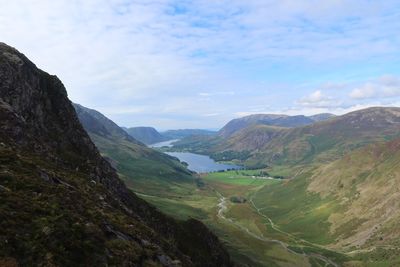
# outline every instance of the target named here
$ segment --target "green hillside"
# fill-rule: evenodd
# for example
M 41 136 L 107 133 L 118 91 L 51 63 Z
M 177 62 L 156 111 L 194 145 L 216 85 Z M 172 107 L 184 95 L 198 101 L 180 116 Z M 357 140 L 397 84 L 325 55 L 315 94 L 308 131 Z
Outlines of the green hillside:
M 342 158 L 333 162 L 316 167 L 304 166 L 298 166 L 296 170 L 291 170 L 293 178 L 283 183 L 266 186 L 255 194 L 253 199 L 256 206 L 267 216 L 284 231 L 311 242 L 328 247 L 334 250 L 346 253 L 356 260 L 382 262 L 373 266 L 394 266 L 400 262 L 399 253 L 399 240 L 400 230 L 398 223 L 400 212 L 398 208 L 400 179 L 400 139 L 393 141 L 370 145 L 347 154 Z
M 174 158 L 162 153 L 149 148 L 137 141 L 114 123 L 99 112 L 81 106 L 75 105 L 79 119 L 84 127 L 88 132 L 92 140 L 100 151 L 111 163 L 117 170 L 121 177 L 130 188 L 136 192 L 155 194 L 164 194 L 167 196 L 174 193 L 175 191 L 190 192 L 194 185 L 194 181 L 191 172 L 184 166 Z M 101 132 L 97 129 L 103 129 Z

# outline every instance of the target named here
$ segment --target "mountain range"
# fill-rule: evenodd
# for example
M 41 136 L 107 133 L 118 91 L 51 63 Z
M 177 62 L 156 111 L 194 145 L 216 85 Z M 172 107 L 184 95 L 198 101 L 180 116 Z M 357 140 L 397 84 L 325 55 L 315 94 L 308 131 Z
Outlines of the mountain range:
M 237 129 L 224 138 L 227 129 L 231 129 L 232 123 L 240 120 L 233 120 L 222 128 L 219 135 L 210 137 L 205 136 L 194 138 L 187 138 L 175 143 L 174 148 L 178 150 L 185 150 L 210 155 L 214 158 L 228 160 L 238 160 L 249 166 L 266 166 L 270 164 L 304 164 L 317 161 L 325 162 L 340 158 L 346 153 L 354 149 L 370 143 L 394 139 L 399 136 L 400 124 L 400 108 L 392 108 L 376 107 L 352 112 L 341 116 L 328 116 L 328 120 L 321 120 L 304 126 L 294 127 L 286 127 L 266 124 L 265 120 L 260 123 L 251 123 L 241 129 Z M 266 115 L 276 121 L 276 115 Z M 254 120 L 246 116 L 243 121 Z
M 217 132 L 207 130 L 199 129 L 187 129 L 169 130 L 159 133 L 155 128 L 151 127 L 133 127 L 129 128 L 123 127 L 123 128 L 129 135 L 143 143 L 149 145 L 160 142 L 171 140 L 181 139 L 187 137 L 199 135 L 212 135 Z
M 151 127 L 134 127 L 130 128 L 124 128 L 125 131 L 132 137 L 141 142 L 148 145 L 164 141 L 169 140 L 168 138 L 160 134 L 155 128 Z
M 243 129 L 256 125 L 265 125 L 283 127 L 296 127 L 308 125 L 312 124 L 315 122 L 326 120 L 335 116 L 335 115 L 327 113 L 310 116 L 298 115 L 294 116 L 273 114 L 259 114 L 251 115 L 240 118 L 234 119 L 227 123 L 218 133 L 221 136 L 226 138 Z

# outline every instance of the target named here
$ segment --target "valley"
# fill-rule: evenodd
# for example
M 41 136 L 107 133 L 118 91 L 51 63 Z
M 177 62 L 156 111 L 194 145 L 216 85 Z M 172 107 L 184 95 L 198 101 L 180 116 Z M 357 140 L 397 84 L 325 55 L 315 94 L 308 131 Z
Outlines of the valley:
M 101 152 L 114 163 L 120 175 L 131 190 L 163 212 L 179 220 L 196 219 L 207 225 L 221 240 L 228 250 L 233 260 L 240 266 L 391 266 L 400 261 L 398 245 L 388 237 L 382 238 L 396 228 L 390 222 L 398 217 L 397 213 L 387 217 L 388 224 L 377 224 L 374 213 L 363 212 L 365 219 L 361 221 L 352 215 L 358 208 L 356 199 L 367 176 L 372 175 L 367 167 L 374 160 L 378 166 L 389 160 L 388 170 L 397 171 L 397 163 L 385 158 L 387 146 L 392 150 L 398 143 L 394 133 L 397 126 L 396 117 L 388 120 L 385 140 L 395 139 L 385 145 L 385 141 L 381 141 L 382 145 L 367 145 L 382 139 L 380 135 L 383 125 L 364 133 L 366 137 L 356 142 L 367 144 L 348 148 L 348 152 L 339 152 L 338 148 L 344 144 L 354 142 L 354 135 L 335 136 L 326 144 L 326 133 L 332 134 L 337 125 L 342 125 L 342 133 L 351 132 L 346 127 L 346 114 L 344 118 L 328 116 L 328 121 L 321 120 L 310 125 L 289 128 L 265 125 L 251 125 L 239 130 L 247 135 L 268 133 L 266 138 L 248 138 L 234 151 L 223 149 L 226 144 L 238 141 L 236 133 L 229 137 L 221 137 L 216 134 L 190 135 L 178 140 L 164 141 L 150 145 L 154 151 L 141 144 L 133 150 L 142 155 L 138 157 L 130 151 L 125 157 L 118 156 L 128 147 L 132 147 L 135 142 L 118 130 L 116 125 L 107 120 L 97 120 L 95 130 L 105 126 L 112 135 L 96 132 L 83 122 Z M 312 149 L 304 159 L 302 152 L 300 161 L 292 161 L 293 155 L 289 154 L 290 160 L 269 161 L 268 167 L 256 168 L 249 159 L 240 159 L 245 153 L 238 148 L 243 146 L 252 150 L 252 144 L 262 148 L 282 139 L 307 140 Z M 387 114 L 397 116 L 397 109 L 373 109 L 357 113 L 365 117 Z M 352 159 L 352 167 L 342 167 L 348 162 L 340 157 L 341 153 L 347 154 Z M 140 162 L 145 160 L 147 152 L 153 155 L 144 167 L 140 167 Z M 363 150 L 374 157 L 362 160 Z M 168 166 L 175 166 L 169 171 L 163 171 L 162 162 Z M 205 156 L 211 151 L 198 148 L 213 148 L 211 156 Z M 366 237 L 356 237 L 366 232 Z M 309 131 L 319 133 L 310 136 Z M 257 154 L 265 153 L 259 148 Z M 325 155 L 321 162 L 319 154 Z M 257 155 L 251 152 L 250 159 Z M 300 146 L 300 151 L 308 147 Z M 361 178 L 348 178 L 357 175 Z M 397 174 L 386 174 L 391 177 Z M 373 206 L 368 207 L 375 212 Z
M 333 252 L 322 246 L 308 242 L 296 236 L 282 230 L 266 215 L 262 213 L 262 208 L 256 207 L 253 199 L 258 190 L 262 187 L 285 182 L 280 179 L 272 179 L 254 178 L 258 171 L 227 171 L 229 172 L 205 174 L 200 177 L 206 185 L 201 189 L 197 189 L 188 197 L 177 196 L 176 200 L 166 200 L 155 196 L 141 195 L 148 201 L 154 204 L 168 214 L 182 218 L 194 217 L 200 219 L 213 229 L 217 230 L 231 249 L 232 256 L 240 262 L 254 266 L 268 266 L 268 262 L 274 266 L 285 266 L 291 262 L 303 262 L 302 266 L 337 266 L 347 258 L 344 254 Z M 239 196 L 245 199 L 245 203 L 235 203 L 234 198 Z M 259 251 L 250 258 L 246 258 L 246 254 L 250 251 Z M 275 253 L 272 259 L 270 253 Z M 182 213 L 183 209 L 187 211 Z

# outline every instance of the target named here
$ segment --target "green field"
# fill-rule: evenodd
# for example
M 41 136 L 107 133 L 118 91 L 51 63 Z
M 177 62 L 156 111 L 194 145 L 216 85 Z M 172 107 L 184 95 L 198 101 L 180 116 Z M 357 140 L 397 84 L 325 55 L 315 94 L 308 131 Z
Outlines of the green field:
M 263 185 L 279 183 L 279 181 L 275 179 L 268 179 L 264 176 L 259 176 L 261 171 L 257 170 L 241 170 L 237 171 L 232 171 L 218 172 L 210 173 L 204 176 L 204 180 L 208 181 L 212 181 L 229 184 L 248 186 L 259 186 Z

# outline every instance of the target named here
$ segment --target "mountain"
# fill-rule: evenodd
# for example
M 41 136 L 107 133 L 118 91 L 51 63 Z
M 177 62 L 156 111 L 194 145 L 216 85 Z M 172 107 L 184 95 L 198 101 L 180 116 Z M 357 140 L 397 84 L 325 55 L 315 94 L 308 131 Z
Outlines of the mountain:
M 99 112 L 95 110 L 87 108 L 75 103 L 73 103 L 76 112 L 81 123 L 84 127 L 87 132 L 100 136 L 111 139 L 122 139 L 136 144 L 141 146 L 141 143 L 131 136 L 125 131 L 112 121 Z
M 228 122 L 224 127 L 219 130 L 218 135 L 225 137 L 228 137 L 234 133 L 251 125 L 260 124 L 261 124 L 275 120 L 280 118 L 284 118 L 288 117 L 286 115 L 264 114 L 258 114 L 254 115 L 251 115 L 240 118 L 234 119 Z
M 314 162 L 328 162 L 339 158 L 350 151 L 368 144 L 393 139 L 400 135 L 400 108 L 373 107 L 367 109 L 356 111 L 324 121 L 315 123 L 307 126 L 294 128 L 282 132 L 270 141 L 260 145 L 259 149 L 249 158 L 248 162 L 252 164 L 259 165 L 274 163 L 275 164 L 304 164 Z
M 102 114 L 95 110 L 87 108 L 77 104 L 73 104 L 79 119 L 85 129 L 89 134 L 91 138 L 102 154 L 114 165 L 121 177 L 129 187 L 138 192 L 149 194 L 174 193 L 172 188 L 181 187 L 190 187 L 193 183 L 193 178 L 190 172 L 174 158 L 165 154 L 154 150 L 139 142 L 128 134 L 116 124 Z
M 163 136 L 169 140 L 178 139 L 180 139 L 191 136 L 204 135 L 213 135 L 217 133 L 214 131 L 199 129 L 179 129 L 177 130 L 170 130 L 163 132 L 162 133 Z
M 231 266 L 229 256 L 214 235 L 202 224 L 196 220 L 176 221 L 163 214 L 128 190 L 108 161 L 103 158 L 80 123 L 71 102 L 67 99 L 67 92 L 59 79 L 40 70 L 22 54 L 0 42 L 0 219 L 0 264 L 11 266 L 212 266 Z M 105 135 L 106 127 L 99 131 Z
M 134 127 L 130 128 L 127 128 L 126 131 L 129 135 L 143 143 L 148 145 L 168 140 L 169 139 L 165 137 L 158 132 L 155 128 L 149 127 Z
M 336 117 L 336 115 L 328 113 L 320 113 L 322 114 L 311 115 L 313 116 L 309 116 L 307 117 L 316 122 L 327 120 L 331 118 Z
M 303 126 L 311 124 L 315 122 L 315 120 L 309 117 L 302 115 L 290 116 L 286 115 L 264 114 L 255 114 L 232 120 L 225 125 L 218 133 L 219 135 L 224 137 L 228 137 L 240 130 L 244 129 L 253 125 L 265 125 L 283 127 L 296 127 Z

